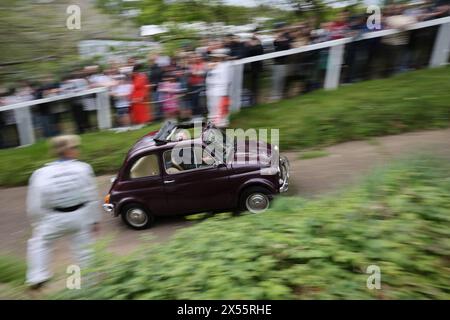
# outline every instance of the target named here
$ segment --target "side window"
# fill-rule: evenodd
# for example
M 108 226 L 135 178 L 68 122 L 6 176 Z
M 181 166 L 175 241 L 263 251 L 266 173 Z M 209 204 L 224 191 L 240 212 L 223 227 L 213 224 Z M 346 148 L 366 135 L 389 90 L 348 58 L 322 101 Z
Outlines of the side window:
M 202 147 L 200 146 L 196 146 L 194 147 L 194 151 L 196 162 L 197 168 L 203 168 L 213 166 L 215 162 L 213 156 Z
M 151 155 L 143 156 L 136 161 L 133 165 L 130 171 L 130 179 L 134 179 L 146 177 L 156 176 L 160 174 L 159 164 L 158 161 L 158 157 L 155 153 Z
M 172 150 L 169 150 L 164 152 L 163 157 L 166 173 L 171 174 L 175 174 L 183 171 L 183 168 L 173 159 L 172 161 Z
M 173 153 L 172 150 L 165 151 L 164 156 L 163 155 L 165 168 L 168 174 L 175 174 L 184 171 L 198 169 L 212 166 L 214 163 L 214 159 L 209 153 L 205 152 L 201 146 L 196 146 L 192 147 L 188 147 L 176 150 Z

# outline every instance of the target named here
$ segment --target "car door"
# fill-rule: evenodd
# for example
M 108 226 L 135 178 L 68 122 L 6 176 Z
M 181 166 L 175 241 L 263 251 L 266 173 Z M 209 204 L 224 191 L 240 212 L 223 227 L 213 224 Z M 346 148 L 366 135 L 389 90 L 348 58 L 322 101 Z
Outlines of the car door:
M 189 213 L 211 211 L 230 208 L 231 202 L 231 193 L 229 179 L 229 168 L 224 164 L 218 165 L 209 153 L 200 145 L 193 145 L 183 148 L 184 155 L 190 154 L 195 163 L 187 163 L 173 166 L 175 162 L 172 154 L 173 148 L 164 152 L 163 157 L 164 166 L 163 181 L 168 203 L 169 210 L 174 214 L 184 214 Z M 209 161 L 201 160 L 203 154 Z
M 164 190 L 162 179 L 162 171 L 161 154 L 156 152 L 139 155 L 131 159 L 130 163 L 126 168 L 124 174 L 124 179 L 122 179 L 117 189 L 121 193 L 120 198 L 127 199 L 127 201 L 140 203 L 145 205 L 154 215 L 159 215 L 167 213 L 167 199 Z

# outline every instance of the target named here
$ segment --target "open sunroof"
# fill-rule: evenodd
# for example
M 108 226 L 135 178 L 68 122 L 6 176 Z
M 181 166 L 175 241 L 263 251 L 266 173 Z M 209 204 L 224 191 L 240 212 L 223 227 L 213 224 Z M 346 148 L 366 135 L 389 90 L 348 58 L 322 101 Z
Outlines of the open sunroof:
M 156 144 L 160 145 L 169 142 L 171 137 L 177 129 L 187 129 L 194 128 L 200 122 L 194 122 L 196 121 L 178 123 L 171 121 L 167 121 L 163 126 L 153 138 L 156 143 Z M 204 129 L 210 127 L 212 124 L 208 122 L 201 122 L 202 128 Z

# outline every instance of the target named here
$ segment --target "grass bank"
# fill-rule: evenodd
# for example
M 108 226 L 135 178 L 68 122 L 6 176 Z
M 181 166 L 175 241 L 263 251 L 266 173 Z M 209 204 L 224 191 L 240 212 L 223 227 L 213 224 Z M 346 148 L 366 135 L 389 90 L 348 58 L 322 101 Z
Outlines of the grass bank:
M 81 160 L 91 164 L 98 175 L 117 171 L 130 147 L 135 143 L 137 139 L 150 132 L 158 129 L 160 125 L 152 125 L 139 130 L 120 133 L 116 133 L 109 131 L 90 133 L 82 135 Z M 31 146 L 20 148 L 4 150 L 0 150 L 0 186 L 4 187 L 11 186 L 17 186 L 26 184 L 32 172 L 54 158 L 49 150 L 47 141 L 40 141 Z
M 15 257 L 6 255 L 0 254 L 0 300 L 17 299 L 25 299 L 29 298 L 26 293 L 26 287 L 24 284 L 25 280 L 26 266 L 25 261 Z
M 410 72 L 390 78 L 363 82 L 341 87 L 334 91 L 327 91 L 321 90 L 295 98 L 243 110 L 232 117 L 232 127 L 249 128 L 276 128 L 280 130 L 280 143 L 282 148 L 289 149 L 330 145 L 346 141 L 364 139 L 369 137 L 393 134 L 416 130 L 448 127 L 450 122 L 450 67 Z

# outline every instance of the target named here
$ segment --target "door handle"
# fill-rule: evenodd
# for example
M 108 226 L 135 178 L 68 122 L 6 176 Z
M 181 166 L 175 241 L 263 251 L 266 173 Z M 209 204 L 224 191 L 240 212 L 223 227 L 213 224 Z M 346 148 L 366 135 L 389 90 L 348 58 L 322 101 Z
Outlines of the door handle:
M 167 184 L 175 182 L 175 180 L 165 180 L 164 183 Z

